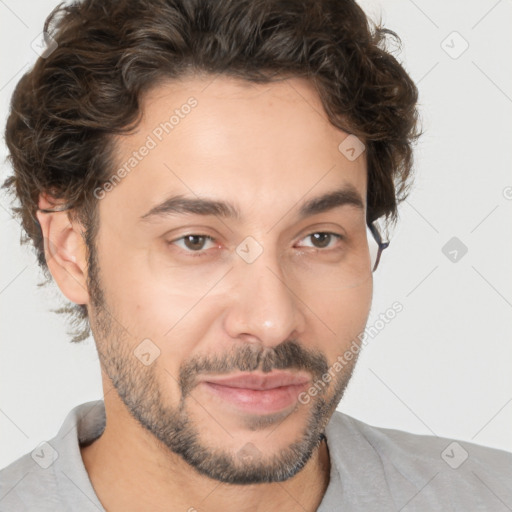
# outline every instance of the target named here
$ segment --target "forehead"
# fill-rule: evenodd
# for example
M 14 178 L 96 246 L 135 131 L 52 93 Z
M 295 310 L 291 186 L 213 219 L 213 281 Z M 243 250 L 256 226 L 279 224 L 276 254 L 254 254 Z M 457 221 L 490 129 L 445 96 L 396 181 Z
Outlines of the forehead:
M 364 152 L 356 160 L 349 160 L 338 148 L 348 134 L 332 125 L 328 120 L 314 86 L 305 79 L 293 78 L 271 83 L 257 84 L 224 76 L 198 76 L 160 84 L 143 97 L 141 102 L 142 118 L 137 130 L 130 135 L 116 136 L 115 143 L 116 166 L 111 173 L 120 175 L 100 205 L 103 210 L 124 210 L 128 218 L 134 220 L 167 197 L 178 194 L 194 197 L 205 196 L 236 204 L 239 210 L 249 214 L 278 213 L 313 197 L 348 184 L 357 189 L 366 205 L 366 160 Z

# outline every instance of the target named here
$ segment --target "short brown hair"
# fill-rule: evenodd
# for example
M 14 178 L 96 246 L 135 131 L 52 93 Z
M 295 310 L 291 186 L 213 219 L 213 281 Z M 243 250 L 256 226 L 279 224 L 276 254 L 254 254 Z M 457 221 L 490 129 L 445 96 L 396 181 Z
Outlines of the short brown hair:
M 255 82 L 268 82 L 288 77 L 309 78 L 317 89 L 328 118 L 333 125 L 359 137 L 365 143 L 368 166 L 367 222 L 384 215 L 394 223 L 397 219 L 397 204 L 407 196 L 411 184 L 413 155 L 412 144 L 419 135 L 416 86 L 402 66 L 386 47 L 390 38 L 400 46 L 400 40 L 395 33 L 371 22 L 354 0 L 85 0 L 56 8 L 45 21 L 44 29 L 58 44 L 49 56 L 38 59 L 33 68 L 22 77 L 13 94 L 5 135 L 14 174 L 3 184 L 17 196 L 20 205 L 14 208 L 30 241 L 34 244 L 40 265 L 48 276 L 41 229 L 36 217 L 39 194 L 44 192 L 61 201 L 85 224 L 87 246 L 91 252 L 96 228 L 94 190 L 105 182 L 114 171 L 111 140 L 113 135 L 130 132 L 139 123 L 141 95 L 160 82 L 196 72 L 227 75 Z M 87 320 L 87 308 L 83 305 L 70 308 L 75 320 Z

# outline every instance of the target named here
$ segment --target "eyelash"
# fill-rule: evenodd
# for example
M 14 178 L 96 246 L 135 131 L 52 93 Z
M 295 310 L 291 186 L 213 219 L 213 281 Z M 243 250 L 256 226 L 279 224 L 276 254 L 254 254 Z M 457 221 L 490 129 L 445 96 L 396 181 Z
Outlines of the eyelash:
M 207 250 L 203 249 L 197 251 L 193 251 L 189 249 L 185 248 L 179 248 L 186 253 L 188 257 L 202 257 L 207 256 Z M 203 237 L 209 241 L 214 241 L 214 238 L 208 235 L 204 235 L 196 233 L 189 233 L 191 234 L 184 235 L 176 239 L 169 242 L 169 245 L 172 245 L 179 241 L 191 236 Z
M 216 240 L 211 236 L 197 233 L 190 233 L 168 242 L 169 245 L 172 245 L 179 241 L 191 236 L 201 237 L 213 242 Z M 315 231 L 303 237 L 301 240 L 303 240 L 316 234 L 320 234 L 329 235 L 340 241 L 344 239 L 344 236 L 333 232 Z M 182 250 L 190 257 L 202 257 L 207 256 L 207 250 L 203 249 L 196 251 L 194 251 L 186 248 Z M 329 250 L 336 250 L 336 248 L 317 248 L 309 246 L 307 247 L 321 252 L 325 252 Z

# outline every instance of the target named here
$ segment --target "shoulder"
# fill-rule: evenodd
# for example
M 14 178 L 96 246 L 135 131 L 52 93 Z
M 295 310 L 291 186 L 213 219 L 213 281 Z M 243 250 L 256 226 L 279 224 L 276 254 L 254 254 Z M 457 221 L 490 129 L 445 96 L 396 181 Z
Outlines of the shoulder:
M 342 465 L 348 460 L 365 474 L 381 475 L 382 484 L 400 506 L 409 503 L 407 510 L 423 510 L 419 504 L 424 503 L 425 507 L 442 506 L 443 510 L 463 510 L 464 505 L 473 510 L 505 510 L 512 505 L 512 453 L 460 440 L 432 435 L 420 435 L 395 429 L 372 426 L 337 410 L 326 428 L 329 450 L 335 464 Z
M 75 503 L 79 510 L 102 510 L 93 491 L 80 454 L 80 443 L 94 439 L 101 434 L 105 423 L 104 401 L 95 401 L 79 405 L 70 411 L 56 436 L 50 440 L 39 444 L 31 452 L 24 455 L 0 471 L 0 512 L 21 512 L 37 510 L 41 511 L 58 512 L 70 509 L 70 502 Z
M 453 469 L 460 467 L 471 458 L 477 464 L 488 465 L 512 474 L 512 453 L 502 450 L 484 446 L 469 442 L 440 436 L 416 434 L 396 429 L 386 428 L 371 425 L 338 411 L 333 419 L 335 428 L 349 429 L 353 434 L 361 435 L 376 449 L 380 452 L 393 457 L 410 458 L 419 461 L 429 462 L 433 459 L 443 461 Z
M 0 512 L 33 510 L 37 506 L 39 510 L 58 510 L 58 502 L 54 500 L 57 495 L 57 480 L 54 465 L 46 466 L 54 456 L 53 449 L 49 443 L 39 446 L 30 453 L 24 455 L 0 471 Z

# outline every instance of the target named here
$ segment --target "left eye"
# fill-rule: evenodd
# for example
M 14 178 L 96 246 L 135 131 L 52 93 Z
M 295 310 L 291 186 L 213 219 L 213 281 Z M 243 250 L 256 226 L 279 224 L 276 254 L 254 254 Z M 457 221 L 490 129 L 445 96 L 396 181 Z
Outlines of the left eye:
M 333 246 L 335 243 L 343 238 L 341 235 L 335 233 L 323 232 L 317 232 L 309 235 L 302 239 L 303 240 L 311 239 L 311 244 L 305 244 L 306 247 L 311 247 L 319 249 L 329 248 Z
M 193 252 L 197 252 L 206 249 L 207 242 L 213 244 L 214 240 L 211 236 L 201 235 L 190 234 L 192 235 L 187 235 L 173 241 L 172 243 L 176 244 L 181 248 Z

